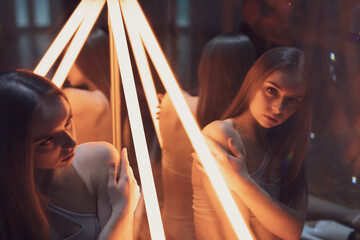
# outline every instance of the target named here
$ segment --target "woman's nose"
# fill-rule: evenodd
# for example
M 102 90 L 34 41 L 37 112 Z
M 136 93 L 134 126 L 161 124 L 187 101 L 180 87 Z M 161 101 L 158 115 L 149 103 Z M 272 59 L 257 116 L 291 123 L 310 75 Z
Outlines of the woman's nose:
M 283 111 L 285 106 L 285 104 L 286 104 L 284 99 L 279 99 L 279 101 L 275 101 L 272 107 L 272 108 L 275 113 L 279 113 Z
M 73 137 L 72 135 L 67 132 L 64 132 L 63 137 L 63 147 L 66 148 L 74 148 L 76 145 L 76 141 Z

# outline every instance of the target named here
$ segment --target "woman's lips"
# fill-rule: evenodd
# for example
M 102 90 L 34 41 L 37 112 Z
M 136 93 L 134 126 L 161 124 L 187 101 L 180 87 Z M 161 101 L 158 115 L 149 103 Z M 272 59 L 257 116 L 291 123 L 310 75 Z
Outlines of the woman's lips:
M 66 162 L 71 160 L 74 156 L 74 152 L 71 152 L 70 154 L 65 157 L 62 161 L 62 162 Z
M 268 115 L 265 115 L 266 119 L 267 119 L 272 122 L 275 123 L 276 123 L 280 120 L 279 119 L 272 117 Z

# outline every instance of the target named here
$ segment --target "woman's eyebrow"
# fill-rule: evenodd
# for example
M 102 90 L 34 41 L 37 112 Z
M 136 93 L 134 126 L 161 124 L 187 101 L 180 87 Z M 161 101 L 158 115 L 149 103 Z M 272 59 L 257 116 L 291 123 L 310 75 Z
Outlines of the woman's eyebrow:
M 267 81 L 267 83 L 269 83 L 273 85 L 277 88 L 281 90 L 282 90 L 281 86 L 276 83 L 271 81 Z M 299 98 L 301 100 L 305 97 L 303 96 L 297 95 L 293 95 L 293 97 Z
M 277 88 L 281 90 L 283 89 L 276 83 L 271 81 L 267 81 L 267 83 L 269 83 L 273 85 Z
M 50 137 L 50 135 L 46 136 L 42 136 L 34 140 L 33 143 L 37 143 L 42 141 Z

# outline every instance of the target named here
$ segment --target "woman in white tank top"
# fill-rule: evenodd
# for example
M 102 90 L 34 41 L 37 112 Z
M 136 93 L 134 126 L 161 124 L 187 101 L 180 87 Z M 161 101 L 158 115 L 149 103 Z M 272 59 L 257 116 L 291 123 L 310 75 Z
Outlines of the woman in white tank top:
M 305 182 L 303 161 L 306 153 L 310 130 L 310 81 L 304 70 L 304 64 L 303 53 L 296 48 L 282 47 L 269 50 L 257 60 L 246 76 L 243 85 L 232 103 L 223 116 L 224 120 L 212 122 L 203 129 L 203 133 L 217 142 L 218 146 L 231 154 L 236 150 L 237 159 L 225 160 L 217 154 L 219 165 L 225 180 L 250 231 L 255 239 L 299 239 L 304 225 L 307 202 L 307 191 Z M 194 211 L 197 239 L 237 239 L 224 213 L 200 162 L 195 160 L 193 166 Z M 214 149 L 214 141 L 209 149 Z

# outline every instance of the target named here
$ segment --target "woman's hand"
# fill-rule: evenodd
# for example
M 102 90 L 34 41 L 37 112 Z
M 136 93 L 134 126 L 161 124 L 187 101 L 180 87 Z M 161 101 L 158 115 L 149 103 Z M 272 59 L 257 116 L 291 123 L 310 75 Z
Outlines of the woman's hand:
M 231 154 L 228 153 L 211 138 L 206 136 L 204 136 L 210 151 L 214 157 L 216 161 L 220 171 L 230 190 L 236 190 L 237 179 L 241 176 L 245 177 L 249 177 L 248 171 L 246 165 L 243 155 L 242 155 L 234 144 L 231 138 L 228 141 L 228 149 Z M 205 170 L 199 159 L 198 155 L 195 153 L 193 153 L 193 156 L 195 163 L 200 170 L 205 174 Z
M 100 233 L 98 240 L 132 239 L 133 239 L 133 224 L 134 212 L 140 196 L 139 189 L 128 161 L 126 148 L 121 151 L 120 164 L 119 180 L 117 182 L 117 167 L 114 161 L 109 162 L 108 171 L 108 180 L 107 189 L 109 200 L 112 210 L 110 218 Z
M 140 195 L 139 191 L 139 187 L 134 177 L 133 172 L 129 164 L 127 153 L 125 148 L 121 151 L 119 181 L 117 181 L 116 175 L 117 171 L 115 162 L 110 162 L 108 170 L 108 186 L 107 188 L 109 197 L 109 201 L 112 208 L 113 214 L 118 212 L 121 216 L 125 212 L 125 214 L 133 214 L 138 202 Z

